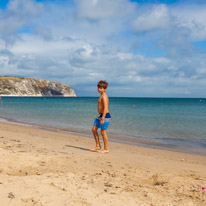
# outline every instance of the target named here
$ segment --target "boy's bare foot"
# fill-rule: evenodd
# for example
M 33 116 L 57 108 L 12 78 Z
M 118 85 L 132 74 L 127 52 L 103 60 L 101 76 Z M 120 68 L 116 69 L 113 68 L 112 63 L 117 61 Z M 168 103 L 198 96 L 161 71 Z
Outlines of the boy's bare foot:
M 101 149 L 101 147 L 100 146 L 96 146 L 95 148 L 89 150 L 92 151 L 96 151 Z
M 108 153 L 110 151 L 108 150 L 104 150 L 106 149 L 100 151 L 97 153 L 105 154 L 103 153 Z

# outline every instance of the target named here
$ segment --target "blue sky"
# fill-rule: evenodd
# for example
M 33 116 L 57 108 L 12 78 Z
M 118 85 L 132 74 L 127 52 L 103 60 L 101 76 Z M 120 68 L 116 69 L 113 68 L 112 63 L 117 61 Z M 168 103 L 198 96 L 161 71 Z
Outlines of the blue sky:
M 1 0 L 0 3 L 0 8 L 5 9 L 9 1 L 10 0 Z
M 155 97 L 205 97 L 206 77 L 206 2 L 202 0 L 131 0 L 11 0 L 0 0 L 0 75 L 23 76 L 51 80 L 67 84 L 73 87 L 78 96 L 97 96 L 96 83 L 101 79 L 106 79 L 109 83 L 108 96 Z

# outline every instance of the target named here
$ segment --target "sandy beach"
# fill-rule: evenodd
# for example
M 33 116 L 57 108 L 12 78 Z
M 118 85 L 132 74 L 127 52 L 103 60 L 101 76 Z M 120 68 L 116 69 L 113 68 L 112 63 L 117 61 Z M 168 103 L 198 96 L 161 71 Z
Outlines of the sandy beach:
M 64 133 L 6 123 L 0 123 L 0 194 L 1 206 L 14 205 L 50 205 L 61 206 L 65 205 L 74 206 L 89 206 L 91 205 L 120 206 L 205 206 L 206 204 L 206 191 L 202 191 L 202 187 L 206 187 L 206 156 L 201 156 L 156 149 L 146 148 L 123 144 L 109 142 L 110 149 L 110 153 L 106 154 L 100 154 L 96 152 L 90 152 L 89 149 L 94 147 L 94 140 L 91 138 Z

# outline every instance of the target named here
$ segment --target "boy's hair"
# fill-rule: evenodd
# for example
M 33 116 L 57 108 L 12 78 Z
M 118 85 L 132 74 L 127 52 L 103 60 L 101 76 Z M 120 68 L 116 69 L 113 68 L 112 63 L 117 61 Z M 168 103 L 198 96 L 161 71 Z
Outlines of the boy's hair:
M 108 82 L 105 80 L 100 80 L 97 85 L 98 88 L 101 88 L 99 87 L 106 89 L 108 86 Z

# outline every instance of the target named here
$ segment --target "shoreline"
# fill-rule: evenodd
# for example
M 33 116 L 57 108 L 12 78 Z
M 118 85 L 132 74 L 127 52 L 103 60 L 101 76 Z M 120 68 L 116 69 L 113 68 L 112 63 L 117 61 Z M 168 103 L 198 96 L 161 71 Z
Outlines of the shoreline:
M 138 205 L 147 206 L 155 205 L 162 206 L 202 206 L 206 205 L 206 193 L 202 191 L 202 187 L 206 187 L 206 157 L 170 151 L 151 148 L 147 148 L 112 142 L 110 142 L 110 152 L 106 154 L 101 154 L 89 151 L 94 145 L 93 139 L 67 133 L 54 131 L 8 123 L 0 122 L 0 153 L 1 157 L 0 166 L 0 197 L 2 205 L 20 205 L 24 206 L 33 205 L 60 205 L 77 206 L 81 205 L 90 206 L 101 205 L 99 206 L 118 205 L 122 206 L 127 205 L 134 206 Z
M 164 144 L 160 142 L 151 139 L 141 138 L 132 137 L 128 135 L 115 134 L 108 131 L 109 141 L 118 143 L 123 144 L 131 145 L 141 147 L 158 149 L 162 150 L 178 152 L 182 153 L 198 155 L 202 156 L 206 156 L 206 152 L 205 150 L 201 151 L 198 151 L 198 149 L 193 150 L 186 148 L 182 147 L 172 146 L 168 144 Z M 53 126 L 43 125 L 31 123 L 27 123 L 25 122 L 12 119 L 3 117 L 0 116 L 0 122 L 7 122 L 5 123 L 20 125 L 28 127 L 41 129 L 51 131 L 62 133 L 66 133 L 76 135 L 93 139 L 92 133 L 88 131 L 84 130 L 72 129 L 55 127 Z

